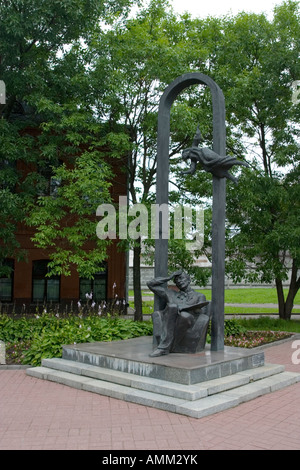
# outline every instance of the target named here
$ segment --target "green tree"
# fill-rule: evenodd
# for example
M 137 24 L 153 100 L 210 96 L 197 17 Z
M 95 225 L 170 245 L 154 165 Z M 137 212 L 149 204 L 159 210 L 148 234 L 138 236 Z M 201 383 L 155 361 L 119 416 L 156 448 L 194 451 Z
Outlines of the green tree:
M 279 314 L 281 318 L 289 319 L 292 311 L 294 298 L 300 286 L 299 270 L 300 266 L 299 146 L 299 128 L 300 106 L 292 103 L 292 82 L 300 77 L 299 53 L 300 49 L 299 2 L 289 1 L 275 8 L 273 20 L 268 20 L 264 15 L 242 14 L 224 20 L 224 39 L 216 60 L 215 76 L 225 95 L 228 122 L 233 134 L 243 146 L 243 152 L 251 166 L 251 171 L 244 169 L 238 186 L 228 185 L 227 213 L 229 228 L 227 269 L 235 280 L 247 279 L 251 281 L 275 282 L 278 296 Z M 289 291 L 285 300 L 283 292 L 283 281 L 289 279 Z
M 0 0 L 0 77 L 6 84 L 7 100 L 5 105 L 0 105 L 0 184 L 1 218 L 0 231 L 2 242 L 0 253 L 0 270 L 6 274 L 7 270 L 3 264 L 3 259 L 12 256 L 25 256 L 16 240 L 17 224 L 28 221 L 28 211 L 35 208 L 30 222 L 38 226 L 36 242 L 43 246 L 51 246 L 55 253 L 54 234 L 58 229 L 60 216 L 66 225 L 61 235 L 64 239 L 67 232 L 66 212 L 70 214 L 70 219 L 78 210 L 81 216 L 82 226 L 77 222 L 72 230 L 69 226 L 69 247 L 58 247 L 51 268 L 68 272 L 68 250 L 78 248 L 77 256 L 69 259 L 83 269 L 93 271 L 92 263 L 88 263 L 82 249 L 83 243 L 80 231 L 88 237 L 93 231 L 87 219 L 95 208 L 96 202 L 87 184 L 88 179 L 97 194 L 101 191 L 99 202 L 107 195 L 109 169 L 99 148 L 106 142 L 105 136 L 95 120 L 89 99 L 90 90 L 84 52 L 92 31 L 99 28 L 99 20 L 111 22 L 131 2 L 124 0 L 114 1 L 84 0 L 49 1 L 41 0 Z M 49 183 L 51 175 L 54 183 L 60 181 L 65 183 L 65 188 L 59 187 L 54 198 L 49 196 L 50 188 Z M 80 154 L 86 166 L 76 160 Z M 95 175 L 101 164 L 97 184 Z M 100 251 L 95 260 L 103 257 Z M 38 196 L 38 206 L 34 205 Z
M 92 82 L 95 92 L 105 79 L 107 83 L 107 92 L 94 104 L 100 119 L 107 119 L 113 134 L 116 123 L 124 125 L 124 144 L 128 154 L 128 190 L 131 204 L 142 203 L 148 205 L 155 202 L 156 153 L 158 108 L 160 96 L 168 84 L 179 75 L 187 71 L 187 66 L 194 56 L 194 50 L 187 46 L 186 20 L 180 22 L 166 1 L 150 2 L 148 6 L 138 11 L 135 17 L 113 24 L 110 29 L 95 37 L 91 44 L 91 52 L 93 67 Z M 142 319 L 142 304 L 140 274 L 141 246 L 141 238 L 126 241 L 133 247 L 133 271 L 135 310 L 135 320 Z M 174 112 L 172 118 L 173 138 L 169 158 L 174 158 L 187 144 L 189 139 L 186 131 L 191 125 L 186 117 L 184 121 L 178 112 Z M 198 113 L 190 106 L 189 111 L 190 115 Z
M 211 76 L 221 88 L 225 96 L 227 128 L 227 153 L 249 161 L 251 169 L 233 170 L 241 173 L 238 186 L 229 181 L 227 185 L 227 254 L 226 271 L 236 281 L 246 280 L 260 282 L 275 282 L 278 295 L 279 315 L 283 318 L 290 318 L 294 298 L 300 286 L 299 269 L 300 224 L 299 215 L 299 122 L 300 105 L 292 103 L 292 83 L 300 78 L 299 51 L 299 1 L 287 1 L 274 9 L 274 15 L 270 21 L 265 15 L 241 13 L 237 15 L 220 18 L 208 18 L 204 21 L 187 19 L 189 23 L 189 37 L 194 38 L 193 46 L 201 58 L 206 56 L 206 61 L 200 63 L 198 70 Z M 201 200 L 210 204 L 211 190 L 211 176 L 199 170 L 193 177 L 182 177 L 177 169 L 177 180 L 182 195 L 194 204 Z M 200 117 L 199 124 L 204 140 L 203 145 L 212 147 L 211 120 L 205 97 L 201 100 L 195 94 L 194 106 L 203 106 L 203 113 Z M 283 292 L 283 281 L 289 279 L 289 292 L 285 299 Z M 210 246 L 210 237 L 206 236 L 206 247 Z M 198 68 L 196 59 L 191 66 Z M 187 101 L 183 101 L 182 106 L 187 106 Z

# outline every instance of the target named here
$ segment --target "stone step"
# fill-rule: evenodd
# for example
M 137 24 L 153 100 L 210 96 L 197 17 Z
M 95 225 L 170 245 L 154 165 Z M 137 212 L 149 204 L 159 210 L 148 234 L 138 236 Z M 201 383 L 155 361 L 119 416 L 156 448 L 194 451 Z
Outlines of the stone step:
M 43 359 L 42 366 L 49 368 L 96 379 L 147 391 L 192 401 L 227 390 L 229 390 L 240 386 L 284 371 L 284 367 L 280 365 L 267 364 L 259 368 L 244 371 L 228 376 L 199 383 L 200 384 L 187 385 L 179 384 L 159 379 L 151 378 L 111 369 L 103 368 L 83 363 L 66 360 L 57 358 L 51 359 Z
M 300 380 L 300 374 L 279 371 L 263 377 L 263 370 L 256 370 L 258 374 L 254 380 L 253 375 L 253 370 L 242 372 L 248 383 L 236 386 L 234 388 L 229 385 L 229 377 L 214 380 L 199 385 L 206 388 L 207 394 L 201 398 L 195 398 L 195 395 L 191 394 L 194 399 L 184 398 L 175 392 L 173 397 L 169 394 L 162 394 L 154 384 L 155 391 L 149 391 L 144 389 L 136 388 L 133 381 L 130 385 L 126 385 L 79 374 L 65 371 L 43 366 L 27 369 L 27 374 L 31 376 L 55 382 L 76 388 L 122 400 L 165 410 L 197 418 L 205 416 L 236 406 L 241 403 L 271 392 L 295 383 Z M 196 385 L 184 385 L 187 391 Z M 169 387 L 173 387 L 178 384 L 171 383 Z M 141 382 L 145 381 L 145 377 L 140 377 Z M 166 389 L 168 384 L 160 384 Z M 220 384 L 226 379 L 227 383 Z M 273 368 L 266 365 L 265 367 L 271 369 Z M 114 372 L 110 369 L 109 373 Z
M 210 396 L 204 399 L 186 403 L 177 406 L 176 413 L 185 415 L 196 418 L 200 418 L 230 408 L 259 397 L 294 384 L 300 381 L 300 374 L 289 372 L 283 372 L 234 389 Z
M 27 369 L 27 374 L 34 377 L 55 382 L 75 388 L 122 400 L 153 407 L 169 411 L 176 412 L 176 408 L 178 405 L 182 405 L 187 401 L 181 398 L 177 398 L 137 389 L 127 386 L 83 376 L 77 375 L 67 372 L 56 370 L 41 366 L 30 369 Z

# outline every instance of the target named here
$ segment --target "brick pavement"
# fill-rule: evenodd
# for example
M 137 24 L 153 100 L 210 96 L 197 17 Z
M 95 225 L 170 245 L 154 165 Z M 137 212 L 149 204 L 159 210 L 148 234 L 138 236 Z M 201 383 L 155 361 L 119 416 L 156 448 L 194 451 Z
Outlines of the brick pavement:
M 300 383 L 258 398 L 234 408 L 200 419 L 196 419 L 126 402 L 71 388 L 56 383 L 43 381 L 26 375 L 25 370 L 0 369 L 0 450 L 60 450 L 152 450 L 175 451 L 194 450 L 300 450 Z M 265 348 L 266 362 L 285 365 L 286 370 L 300 372 L 300 365 L 292 365 L 292 341 Z

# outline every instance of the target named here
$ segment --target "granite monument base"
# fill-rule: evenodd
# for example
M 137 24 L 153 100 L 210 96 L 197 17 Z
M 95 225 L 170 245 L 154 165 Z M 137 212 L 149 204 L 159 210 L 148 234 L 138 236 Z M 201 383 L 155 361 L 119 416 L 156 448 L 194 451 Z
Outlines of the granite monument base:
M 223 351 L 214 352 L 210 350 L 210 345 L 206 345 L 205 350 L 201 352 L 192 354 L 172 353 L 166 356 L 154 357 L 148 357 L 153 348 L 152 337 L 140 337 L 121 341 L 77 344 L 63 347 L 63 358 L 70 360 L 128 373 L 187 385 L 200 383 L 209 380 L 223 377 L 264 365 L 264 353 L 240 348 L 225 347 Z
M 225 347 L 224 351 L 212 352 L 209 346 L 202 352 L 194 354 L 186 354 L 172 353 L 166 356 L 148 357 L 153 347 L 151 337 L 142 337 L 133 339 L 108 343 L 89 343 L 63 346 L 63 358 L 44 359 L 41 367 L 27 368 L 26 373 L 31 376 L 55 382 L 86 391 L 126 401 L 196 418 L 200 418 L 238 405 L 244 402 L 287 386 L 300 380 L 300 374 L 285 372 L 282 365 L 265 364 L 263 351 L 257 351 Z

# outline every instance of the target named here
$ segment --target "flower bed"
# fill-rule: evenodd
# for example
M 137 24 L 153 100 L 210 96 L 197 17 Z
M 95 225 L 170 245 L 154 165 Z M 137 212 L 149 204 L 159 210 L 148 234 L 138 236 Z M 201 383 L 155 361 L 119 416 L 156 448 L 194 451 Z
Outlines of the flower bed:
M 251 348 L 259 346 L 273 342 L 283 339 L 291 337 L 292 335 L 291 333 L 279 331 L 247 331 L 242 334 L 226 336 L 223 343 L 227 346 L 241 347 L 246 348 Z

